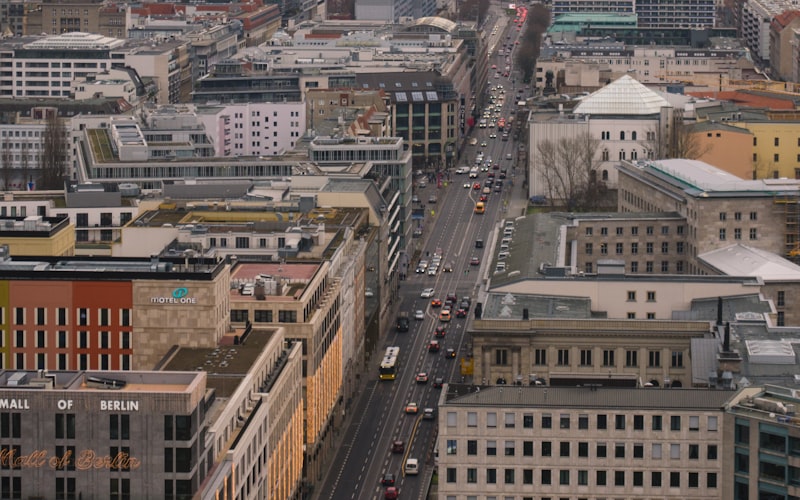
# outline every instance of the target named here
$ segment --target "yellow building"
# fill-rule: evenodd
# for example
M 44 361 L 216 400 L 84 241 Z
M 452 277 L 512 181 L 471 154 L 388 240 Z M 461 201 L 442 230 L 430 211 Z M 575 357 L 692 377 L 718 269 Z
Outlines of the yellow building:
M 67 216 L 45 217 L 39 215 L 24 217 L 6 217 L 0 218 L 0 244 L 7 245 L 10 256 L 70 256 L 75 254 L 75 228 Z

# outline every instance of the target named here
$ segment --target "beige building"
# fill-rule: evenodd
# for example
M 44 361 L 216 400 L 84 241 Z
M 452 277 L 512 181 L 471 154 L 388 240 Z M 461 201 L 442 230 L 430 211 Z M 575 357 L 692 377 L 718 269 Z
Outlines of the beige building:
M 697 150 L 702 153 L 696 159 L 702 161 L 745 180 L 752 179 L 754 170 L 752 158 L 754 149 L 753 144 L 753 133 L 747 129 L 733 126 L 713 120 L 693 124 L 691 128 L 692 136 L 697 143 Z
M 25 34 L 32 35 L 46 34 L 55 35 L 63 33 L 80 31 L 90 33 L 95 33 L 122 39 L 127 38 L 127 28 L 130 24 L 130 8 L 122 4 L 114 4 L 104 0 L 43 0 L 34 4 L 32 9 L 27 13 Z
M 24 217 L 7 217 L 3 206 L 3 215 L 0 219 L 0 241 L 3 245 L 7 245 L 7 251 L 9 256 L 69 256 L 75 254 L 75 228 L 68 218 L 63 216 L 53 217 L 44 217 L 40 215 L 32 215 Z
M 727 464 L 731 460 L 724 406 L 736 394 L 730 391 L 685 389 L 679 390 L 579 387 L 479 387 L 450 384 L 439 398 L 438 495 L 448 500 L 465 500 L 473 498 L 637 498 L 725 500 L 732 498 Z

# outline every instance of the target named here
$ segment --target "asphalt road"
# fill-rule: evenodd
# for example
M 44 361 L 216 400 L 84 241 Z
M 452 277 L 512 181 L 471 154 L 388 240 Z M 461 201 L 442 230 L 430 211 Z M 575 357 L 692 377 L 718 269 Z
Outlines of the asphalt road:
M 442 249 L 442 264 L 452 264 L 453 272 L 439 271 L 435 276 L 410 272 L 406 280 L 400 282 L 400 310 L 408 312 L 411 319 L 410 332 L 391 332 L 380 343 L 373 358 L 377 363 L 387 346 L 400 346 L 399 376 L 393 381 L 379 381 L 377 366 L 361 380 L 363 389 L 348 418 L 349 423 L 339 438 L 341 445 L 327 475 L 312 496 L 317 499 L 354 500 L 382 499 L 385 490 L 380 481 L 385 473 L 393 473 L 402 499 L 422 499 L 426 496 L 434 468 L 434 451 L 438 418 L 424 421 L 422 414 L 424 407 L 436 408 L 442 390 L 432 387 L 434 378 L 443 377 L 446 382 L 462 381 L 461 360 L 471 356 L 469 340 L 464 334 L 477 302 L 481 276 L 490 262 L 489 234 L 503 217 L 519 215 L 518 207 L 524 206 L 524 194 L 512 169 L 513 161 L 505 158 L 508 152 L 516 159 L 517 144 L 513 139 L 501 141 L 502 133 L 495 128 L 475 128 L 472 135 L 478 143 L 467 148 L 463 165 L 474 166 L 474 158 L 480 150 L 500 168 L 481 173 L 477 179 L 451 173 L 440 189 L 435 182 L 414 191 L 423 202 L 432 194 L 437 194 L 438 204 L 425 204 L 426 214 L 420 258 L 429 260 L 437 249 Z M 466 319 L 453 318 L 449 323 L 440 323 L 437 310 L 430 306 L 430 299 L 420 297 L 421 290 L 429 287 L 435 288 L 435 297 L 443 300 L 449 292 L 472 296 L 472 306 Z M 484 215 L 473 212 L 489 172 L 499 176 L 500 169 L 508 170 L 502 191 L 489 194 Z M 502 83 L 507 94 L 501 115 L 507 119 L 514 114 L 515 99 L 509 78 L 495 78 L 490 74 L 491 88 Z M 428 348 L 435 327 L 441 324 L 448 328 L 438 353 L 429 353 Z M 420 475 L 403 475 L 403 465 L 410 456 L 420 460 Z M 392 453 L 391 446 L 396 438 L 405 441 L 405 453 Z M 408 402 L 416 402 L 420 410 L 418 415 L 407 415 L 404 410 Z M 425 384 L 415 383 L 415 376 L 420 372 L 427 372 L 431 380 Z M 448 360 L 443 353 L 449 348 L 456 349 L 457 358 Z M 419 321 L 413 319 L 415 310 L 425 311 L 424 319 Z M 476 239 L 482 239 L 487 246 L 482 249 L 474 248 Z M 492 38 L 504 37 L 503 24 Z M 480 258 L 480 266 L 469 265 L 473 257 Z M 418 261 L 412 261 L 409 271 L 415 270 Z M 481 184 L 481 190 L 473 189 L 474 181 Z M 509 31 L 515 41 L 517 31 Z M 497 134 L 497 138 L 489 138 L 491 133 Z

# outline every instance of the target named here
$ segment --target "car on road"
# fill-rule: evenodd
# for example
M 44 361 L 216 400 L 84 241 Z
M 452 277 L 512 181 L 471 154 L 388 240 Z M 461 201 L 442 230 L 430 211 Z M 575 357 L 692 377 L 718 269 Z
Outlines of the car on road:
M 491 139 L 495 139 L 497 136 L 495 132 L 494 134 L 494 132 L 489 135 L 490 140 Z
M 463 174 L 468 172 L 470 170 L 466 167 L 458 167 L 455 171 L 456 174 Z
M 471 138 L 469 142 L 470 145 L 476 145 L 478 143 L 478 139 L 476 138 Z
M 432 204 L 436 204 L 438 201 L 437 195 L 433 194 L 431 195 L 430 195 L 428 199 L 428 203 Z
M 415 203 L 419 203 L 420 201 L 419 196 L 415 194 L 416 195 L 412 195 L 412 202 Z
M 436 353 L 440 350 L 440 346 L 439 341 L 435 340 L 431 340 L 428 347 L 428 351 L 432 353 Z
M 451 321 L 451 315 L 450 310 L 446 309 L 440 312 L 439 316 L 439 320 L 442 322 L 447 322 Z
M 393 486 L 395 483 L 395 478 L 394 474 L 389 473 L 385 473 L 387 474 L 384 474 L 381 480 L 381 484 L 384 486 Z
M 392 443 L 392 447 L 391 449 L 392 453 L 404 453 L 405 449 L 404 446 L 404 441 L 402 440 L 394 440 Z
M 486 141 L 482 141 L 484 142 L 481 142 L 481 147 L 488 147 L 488 143 Z
M 470 265 L 472 266 L 476 266 L 480 265 L 480 258 L 478 257 L 472 257 L 470 261 Z
M 430 268 L 429 266 L 428 273 L 427 271 L 428 276 L 434 276 L 437 274 L 438 270 L 438 266 L 431 266 Z
M 431 298 L 433 297 L 435 292 L 434 288 L 425 288 L 422 292 L 420 296 L 422 298 Z
M 443 377 L 435 377 L 433 383 L 433 387 L 438 389 L 443 387 L 444 380 Z
M 449 262 L 443 266 L 443 271 L 446 272 L 453 272 L 453 266 L 452 262 Z
M 437 308 L 442 306 L 442 302 L 440 299 L 436 298 L 436 299 L 431 300 L 431 307 L 433 308 Z
M 468 313 L 468 310 L 463 308 L 459 308 L 456 312 L 456 318 L 466 318 Z
M 428 420 L 436 419 L 435 418 L 435 410 L 432 408 L 425 408 L 423 411 L 423 419 Z
M 425 384 L 428 382 L 429 378 L 428 374 L 425 372 L 421 372 L 416 375 L 415 379 L 416 383 L 421 384 Z
M 446 336 L 446 330 L 444 326 L 440 325 L 438 326 L 437 326 L 434 332 L 434 337 L 443 338 Z
M 392 486 L 386 488 L 385 492 L 385 496 L 384 496 L 386 500 L 397 500 L 399 497 L 399 491 L 396 487 Z
M 417 403 L 413 402 L 409 402 L 406 406 L 405 409 L 405 413 L 408 414 L 414 414 L 414 415 L 418 413 L 418 407 Z
M 472 189 L 477 191 L 481 189 L 481 184 L 476 182 L 476 183 L 473 184 Z
M 488 200 L 488 196 L 486 194 L 482 194 L 479 198 L 479 201 L 482 202 L 487 202 Z
M 447 359 L 453 359 L 456 357 L 456 353 L 454 349 L 450 348 L 449 347 L 446 351 L 445 356 Z
M 421 310 L 416 310 L 414 316 L 415 320 L 420 320 L 418 321 L 424 320 L 424 312 Z
M 463 184 L 463 187 L 468 189 L 469 188 L 471 187 L 471 183 L 467 182 Z

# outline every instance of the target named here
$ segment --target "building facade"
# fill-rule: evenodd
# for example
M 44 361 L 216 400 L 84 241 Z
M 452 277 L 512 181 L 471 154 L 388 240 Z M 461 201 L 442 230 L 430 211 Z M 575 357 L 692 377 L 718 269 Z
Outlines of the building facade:
M 639 497 L 729 499 L 731 485 L 726 476 L 729 451 L 724 438 L 728 433 L 724 406 L 734 393 L 730 391 L 640 389 L 596 387 L 479 387 L 450 384 L 440 397 L 438 446 L 439 494 L 449 500 L 511 496 L 527 499 L 562 498 L 634 498 Z
M 121 39 L 127 38 L 127 30 L 130 25 L 130 11 L 127 6 L 115 4 L 102 0 L 70 0 L 66 1 L 44 0 L 27 12 L 25 35 L 38 35 L 42 33 L 53 35 L 74 32 L 96 33 Z

